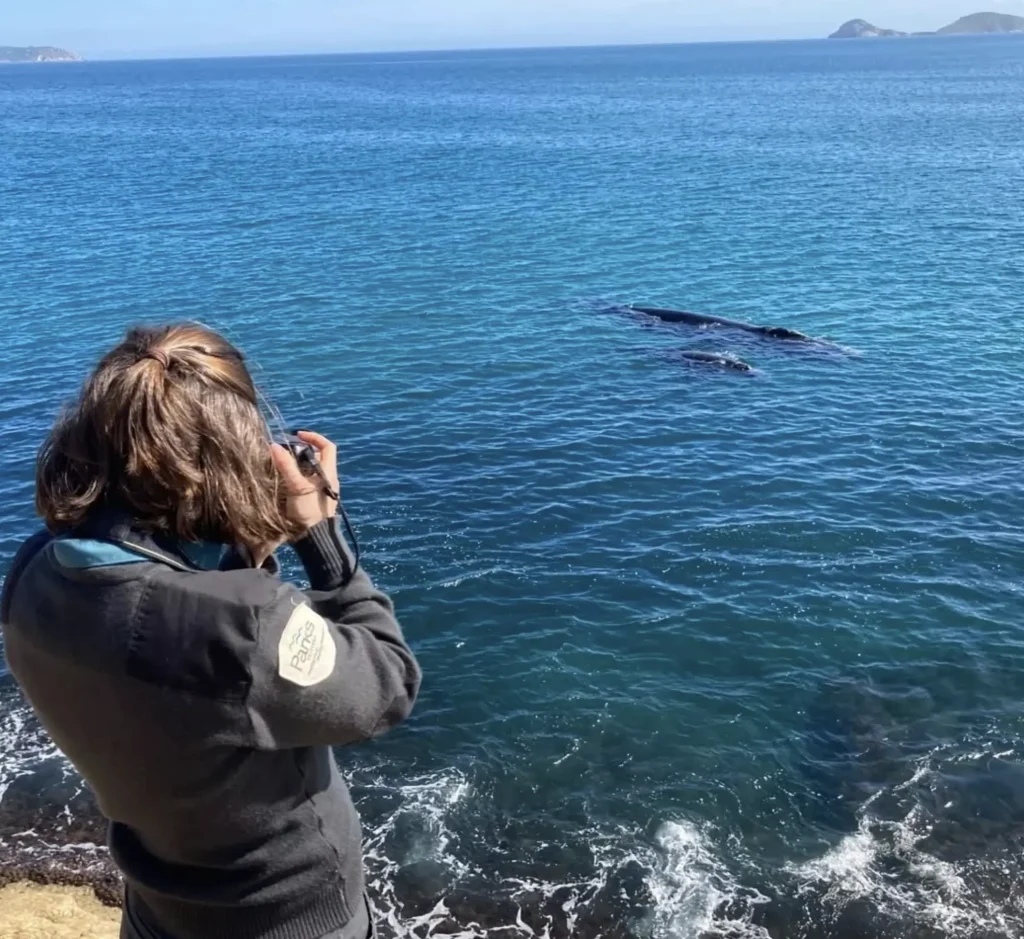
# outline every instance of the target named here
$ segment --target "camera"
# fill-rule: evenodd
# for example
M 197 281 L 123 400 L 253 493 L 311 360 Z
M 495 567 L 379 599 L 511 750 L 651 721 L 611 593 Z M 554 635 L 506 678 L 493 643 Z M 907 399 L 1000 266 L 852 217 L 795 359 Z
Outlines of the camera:
M 275 442 L 290 452 L 304 475 L 308 477 L 319 475 L 319 462 L 315 448 L 301 439 L 293 431 L 275 438 Z
M 290 452 L 298 465 L 302 475 L 308 478 L 315 478 L 319 480 L 323 493 L 329 498 L 336 502 L 340 501 L 339 495 L 333 486 L 321 467 L 316 449 L 298 437 L 296 431 L 292 431 L 275 438 L 275 442 Z

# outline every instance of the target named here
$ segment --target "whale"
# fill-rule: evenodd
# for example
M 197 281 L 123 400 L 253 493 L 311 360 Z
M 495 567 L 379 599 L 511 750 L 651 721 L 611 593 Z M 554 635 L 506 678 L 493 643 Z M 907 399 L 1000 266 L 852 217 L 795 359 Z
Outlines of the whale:
M 779 340 L 798 342 L 815 342 L 813 338 L 798 331 L 782 327 L 754 325 L 722 317 L 650 306 L 630 305 L 624 308 L 626 311 L 643 314 L 660 320 L 667 323 L 681 323 L 697 326 L 717 326 L 739 330 Z
M 728 354 L 695 350 L 683 350 L 678 354 L 682 359 L 699 364 L 720 367 L 725 369 L 748 373 L 752 373 L 756 370 L 747 362 Z

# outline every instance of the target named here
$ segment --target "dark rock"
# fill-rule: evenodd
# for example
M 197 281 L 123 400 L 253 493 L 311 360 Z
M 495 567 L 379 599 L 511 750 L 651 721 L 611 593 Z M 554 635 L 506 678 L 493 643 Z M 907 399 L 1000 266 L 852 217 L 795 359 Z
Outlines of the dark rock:
M 91 887 L 97 897 L 104 905 L 116 908 L 122 906 L 123 894 L 123 883 L 120 873 L 108 856 L 78 856 L 71 854 L 59 859 L 52 857 L 42 857 L 34 859 L 23 857 L 16 863 L 8 863 L 5 849 L 0 849 L 0 888 L 16 883 L 29 882 L 46 886 Z

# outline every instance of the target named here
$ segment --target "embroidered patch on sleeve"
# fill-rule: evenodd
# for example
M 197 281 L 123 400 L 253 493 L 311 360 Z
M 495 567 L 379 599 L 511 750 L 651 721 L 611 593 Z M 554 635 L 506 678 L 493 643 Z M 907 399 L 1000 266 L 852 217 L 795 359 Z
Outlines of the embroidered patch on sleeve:
M 336 660 L 336 645 L 327 622 L 305 604 L 300 604 L 293 612 L 283 633 L 279 646 L 279 676 L 290 682 L 305 688 L 322 683 L 333 673 Z

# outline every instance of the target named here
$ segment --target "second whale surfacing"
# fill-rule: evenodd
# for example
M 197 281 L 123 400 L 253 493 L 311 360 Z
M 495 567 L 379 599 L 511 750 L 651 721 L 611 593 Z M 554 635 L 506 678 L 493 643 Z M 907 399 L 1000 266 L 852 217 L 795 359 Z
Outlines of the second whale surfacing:
M 745 323 L 723 317 L 642 305 L 628 305 L 625 310 L 650 316 L 667 323 L 681 323 L 698 326 L 718 326 L 735 329 L 779 340 L 810 343 L 818 341 L 798 331 L 782 327 L 762 326 Z
M 695 350 L 684 350 L 677 353 L 679 357 L 687 362 L 751 374 L 756 371 L 752 365 L 730 354 Z

